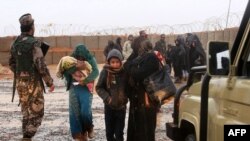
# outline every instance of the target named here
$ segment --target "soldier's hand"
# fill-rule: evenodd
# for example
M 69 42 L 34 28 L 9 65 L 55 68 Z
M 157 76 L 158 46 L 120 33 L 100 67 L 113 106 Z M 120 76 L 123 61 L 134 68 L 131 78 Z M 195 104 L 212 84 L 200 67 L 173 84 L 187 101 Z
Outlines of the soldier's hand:
M 55 87 L 54 84 L 52 84 L 49 89 L 49 92 L 53 92 Z

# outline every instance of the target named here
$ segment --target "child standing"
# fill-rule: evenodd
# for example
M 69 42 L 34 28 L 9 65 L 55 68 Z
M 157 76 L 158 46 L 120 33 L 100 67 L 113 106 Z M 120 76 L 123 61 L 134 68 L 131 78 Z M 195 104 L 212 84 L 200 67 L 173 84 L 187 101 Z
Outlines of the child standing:
M 103 70 L 102 70 L 98 81 L 96 87 L 97 94 L 102 98 L 105 105 L 104 106 L 105 121 L 106 131 L 106 135 L 107 141 L 123 141 L 124 139 L 123 134 L 124 134 L 123 130 L 124 130 L 125 121 L 126 109 L 126 105 L 128 101 L 127 97 L 125 93 L 125 79 L 126 79 L 124 71 L 122 65 L 123 56 L 122 56 L 121 52 L 116 49 L 113 49 L 108 53 L 107 58 L 107 63 L 103 68 Z

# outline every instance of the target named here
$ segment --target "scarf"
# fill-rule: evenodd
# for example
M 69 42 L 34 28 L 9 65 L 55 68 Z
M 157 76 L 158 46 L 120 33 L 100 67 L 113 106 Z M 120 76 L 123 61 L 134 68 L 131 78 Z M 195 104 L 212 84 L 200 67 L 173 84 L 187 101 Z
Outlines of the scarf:
M 110 88 L 111 84 L 111 83 L 115 83 L 116 79 L 115 81 L 115 77 L 114 74 L 117 74 L 121 72 L 122 71 L 122 67 L 118 69 L 115 69 L 110 66 L 111 65 L 106 64 L 104 67 L 105 71 L 106 69 L 108 73 L 107 74 L 107 81 L 106 85 L 107 83 L 107 88 Z

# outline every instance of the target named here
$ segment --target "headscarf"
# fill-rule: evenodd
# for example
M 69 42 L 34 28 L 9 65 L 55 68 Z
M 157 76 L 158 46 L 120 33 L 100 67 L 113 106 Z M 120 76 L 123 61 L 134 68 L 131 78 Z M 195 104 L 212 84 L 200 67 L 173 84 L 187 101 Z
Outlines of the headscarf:
M 147 39 L 146 39 L 141 42 L 141 46 L 138 50 L 138 54 L 139 56 L 143 56 L 144 54 L 150 52 L 148 51 L 152 51 L 153 47 L 152 43 Z
M 99 72 L 96 60 L 95 58 L 90 52 L 85 45 L 81 44 L 80 44 L 76 46 L 71 56 L 77 59 L 77 60 L 81 60 L 86 61 L 91 65 L 92 69 L 92 71 L 83 82 L 85 84 L 90 83 L 88 82 L 93 82 L 97 77 L 99 73 Z M 70 84 L 71 83 L 71 79 L 68 80 L 69 84 Z M 69 87 L 69 86 L 68 84 L 68 89 Z
M 177 46 L 178 46 L 182 45 L 184 48 L 185 44 L 185 40 L 183 36 L 179 35 L 178 35 L 175 41 L 176 45 Z
M 139 36 L 140 37 L 136 37 L 132 43 L 131 48 L 132 46 L 133 52 L 136 56 L 141 55 L 150 50 L 152 50 L 153 46 L 151 42 L 147 39 Z
M 199 57 L 202 57 L 202 64 L 205 64 L 206 62 L 206 55 L 201 43 L 197 35 L 195 34 L 187 33 L 186 41 L 186 45 L 192 49 L 194 49 L 191 47 L 192 45 L 194 48 L 201 56 Z M 196 44 L 193 46 L 193 42 L 194 43 Z
M 78 60 L 83 60 L 90 61 L 93 57 L 89 51 L 86 47 L 85 45 L 81 44 L 79 45 L 77 45 L 73 52 L 71 56 L 77 59 Z

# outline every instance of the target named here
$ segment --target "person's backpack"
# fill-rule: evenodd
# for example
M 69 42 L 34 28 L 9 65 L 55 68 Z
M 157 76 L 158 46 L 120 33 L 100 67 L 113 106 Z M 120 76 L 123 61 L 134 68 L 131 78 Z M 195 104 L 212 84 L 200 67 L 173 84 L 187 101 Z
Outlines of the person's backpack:
M 35 41 L 34 38 L 30 37 L 23 37 L 25 38 L 18 39 L 14 42 L 12 52 L 15 55 L 16 59 L 16 73 L 18 76 L 22 72 L 29 74 L 34 74 L 35 68 L 33 58 L 33 50 Z

